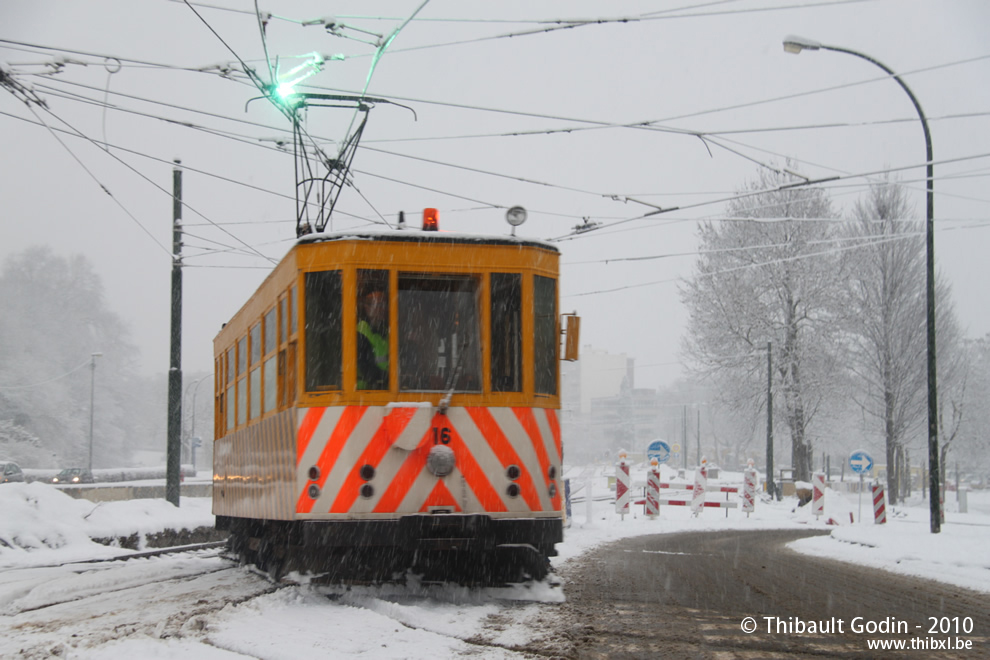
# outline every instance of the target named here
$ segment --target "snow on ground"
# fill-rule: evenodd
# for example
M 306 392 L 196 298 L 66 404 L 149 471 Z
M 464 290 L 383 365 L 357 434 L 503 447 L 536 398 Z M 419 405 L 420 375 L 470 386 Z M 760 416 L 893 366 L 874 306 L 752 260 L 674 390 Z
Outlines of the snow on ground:
M 231 604 L 201 620 L 189 620 L 178 637 L 136 632 L 118 639 L 66 642 L 57 631 L 39 633 L 41 643 L 62 646 L 67 657 L 80 658 L 287 658 L 329 651 L 371 658 L 428 658 L 478 654 L 480 648 L 466 641 L 478 638 L 505 647 L 521 646 L 534 637 L 526 622 L 540 608 L 566 597 L 566 583 L 562 589 L 541 585 L 529 588 L 472 590 L 453 587 L 421 593 L 410 587 L 352 588 L 296 586 Z M 694 517 L 687 507 L 661 507 L 659 519 L 645 517 L 642 506 L 632 506 L 628 515 L 617 515 L 607 483 L 614 467 L 568 469 L 573 501 L 571 518 L 553 565 L 559 567 L 592 548 L 625 537 L 651 534 L 732 529 L 810 528 L 831 530 L 831 534 L 793 542 L 790 547 L 799 552 L 936 580 L 990 593 L 990 491 L 970 491 L 968 513 L 959 513 L 955 492 L 947 495 L 946 518 L 939 535 L 930 535 L 928 502 L 917 498 L 904 506 L 888 507 L 888 523 L 873 525 L 871 496 L 827 490 L 823 518 L 813 517 L 810 505 L 798 508 L 796 497 L 777 502 L 757 500 L 755 511 L 747 517 L 740 509 L 706 509 Z M 44 575 L 34 584 L 25 569 L 130 552 L 96 544 L 90 538 L 153 533 L 169 528 L 192 528 L 213 524 L 209 499 L 184 497 L 178 509 L 158 499 L 97 504 L 71 498 L 48 484 L 14 484 L 0 485 L 0 633 L 17 628 L 21 611 L 53 587 Z M 484 647 L 485 658 L 521 657 L 512 651 Z M 741 473 L 722 474 L 722 479 L 708 485 L 741 484 Z M 150 608 L 148 617 L 171 616 L 172 610 L 157 612 L 153 603 L 141 602 L 132 607 Z M 136 569 L 113 574 L 123 590 Z M 645 483 L 645 466 L 633 466 L 633 483 Z M 262 579 L 243 568 L 245 584 Z M 661 500 L 685 494 L 661 490 Z M 726 500 L 725 493 L 710 493 L 709 499 Z M 664 467 L 663 482 L 677 476 Z M 517 607 L 506 608 L 505 601 L 516 601 Z M 192 567 L 172 567 L 178 574 Z M 591 504 L 586 497 L 590 482 Z

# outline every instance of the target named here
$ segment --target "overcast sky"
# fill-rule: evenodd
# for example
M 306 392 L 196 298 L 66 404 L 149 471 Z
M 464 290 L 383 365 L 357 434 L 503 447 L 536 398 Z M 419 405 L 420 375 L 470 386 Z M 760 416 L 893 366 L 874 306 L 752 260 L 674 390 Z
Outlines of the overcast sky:
M 683 373 L 678 358 L 686 314 L 679 301 L 677 281 L 693 272 L 697 219 L 723 215 L 723 203 L 763 166 L 786 167 L 808 178 L 844 177 L 826 186 L 836 207 L 847 215 L 876 173 L 891 169 L 908 185 L 916 219 L 924 218 L 924 137 L 915 111 L 901 88 L 867 61 L 835 52 L 784 53 L 781 40 L 793 34 L 866 53 L 903 75 L 929 117 L 935 156 L 936 263 L 952 282 L 956 309 L 968 337 L 990 333 L 986 286 L 990 279 L 990 3 L 974 0 L 871 0 L 840 2 L 769 0 L 654 2 L 461 2 L 430 0 L 397 36 L 370 78 L 368 94 L 404 104 L 374 106 L 354 164 L 354 186 L 344 189 L 331 228 L 350 229 L 439 207 L 442 230 L 506 234 L 505 208 L 522 204 L 530 214 L 518 234 L 543 239 L 566 236 L 585 218 L 606 227 L 557 244 L 562 252 L 562 310 L 581 313 L 584 344 L 637 358 L 637 386 L 666 386 Z M 221 77 L 213 67 L 243 60 L 267 79 L 264 48 L 253 3 L 216 0 L 193 6 L 169 0 L 2 0 L 0 15 L 0 63 L 49 106 L 35 110 L 0 88 L 0 259 L 42 242 L 59 254 L 85 254 L 103 277 L 109 306 L 129 323 L 145 374 L 168 370 L 172 159 L 182 159 L 186 226 L 183 369 L 188 372 L 212 369 L 212 339 L 295 240 L 292 152 L 278 151 L 276 140 L 289 138 L 287 121 L 242 80 Z M 273 15 L 266 28 L 268 56 L 284 69 L 309 52 L 340 56 L 307 81 L 309 91 L 359 93 L 369 74 L 376 35 L 388 36 L 423 4 L 421 0 L 370 3 L 259 0 L 261 10 Z M 336 141 L 345 136 L 353 111 L 313 107 L 305 119 L 311 135 Z M 627 198 L 681 210 L 626 223 L 652 209 Z M 302 21 L 329 17 L 339 26 L 338 36 Z M 578 19 L 604 20 L 542 31 Z M 68 61 L 56 74 L 51 64 L 58 56 Z

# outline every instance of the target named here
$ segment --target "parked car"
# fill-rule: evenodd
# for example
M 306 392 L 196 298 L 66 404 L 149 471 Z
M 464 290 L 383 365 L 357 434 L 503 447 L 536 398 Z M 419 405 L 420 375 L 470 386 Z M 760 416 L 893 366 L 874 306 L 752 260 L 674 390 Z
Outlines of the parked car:
M 90 470 L 83 468 L 67 468 L 58 473 L 59 474 L 52 478 L 52 483 L 57 484 L 67 484 L 94 483 L 94 479 Z
M 15 482 L 24 482 L 25 480 L 22 470 L 16 463 L 0 460 L 0 483 Z

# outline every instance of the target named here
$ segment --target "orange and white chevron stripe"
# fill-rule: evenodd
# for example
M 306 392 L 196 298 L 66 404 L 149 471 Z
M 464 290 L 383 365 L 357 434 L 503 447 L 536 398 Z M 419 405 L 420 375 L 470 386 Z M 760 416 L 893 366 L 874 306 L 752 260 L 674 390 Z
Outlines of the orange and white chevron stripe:
M 559 517 L 561 513 L 561 438 L 557 410 L 525 407 L 477 407 L 449 408 L 444 416 L 426 404 L 300 408 L 297 413 L 295 519 L 372 519 L 443 510 L 453 513 L 482 513 L 495 517 Z M 447 447 L 454 461 L 447 474 L 436 475 L 428 463 L 437 446 Z

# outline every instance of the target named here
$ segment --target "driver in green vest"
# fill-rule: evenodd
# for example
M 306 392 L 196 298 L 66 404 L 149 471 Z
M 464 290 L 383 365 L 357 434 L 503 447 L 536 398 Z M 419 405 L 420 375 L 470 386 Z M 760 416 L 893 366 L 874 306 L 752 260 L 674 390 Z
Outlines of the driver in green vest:
M 362 298 L 359 307 L 359 321 L 357 325 L 358 339 L 358 389 L 367 390 L 379 390 L 388 389 L 388 326 L 389 320 L 387 292 L 379 290 L 367 292 Z

